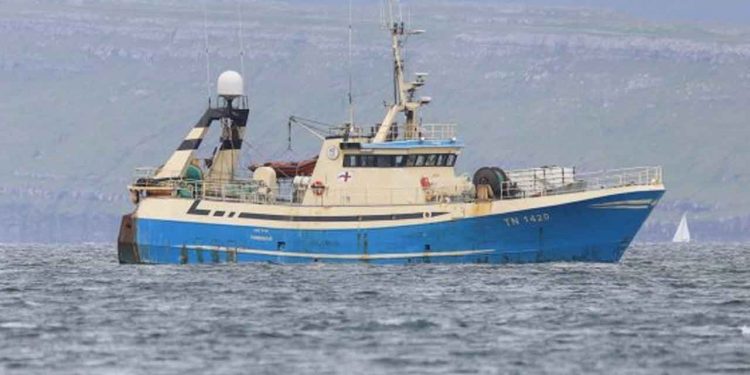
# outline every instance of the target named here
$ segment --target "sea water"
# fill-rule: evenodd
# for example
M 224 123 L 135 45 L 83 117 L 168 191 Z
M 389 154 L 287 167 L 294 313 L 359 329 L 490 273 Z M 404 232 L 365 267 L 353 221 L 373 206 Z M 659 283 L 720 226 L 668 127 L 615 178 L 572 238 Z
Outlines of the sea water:
M 365 264 L 289 266 L 263 264 L 247 265 L 147 266 L 117 264 L 115 245 L 0 245 L 0 373 L 189 374 L 220 373 L 283 374 L 395 374 L 592 373 L 750 373 L 750 245 L 634 245 L 619 264 L 555 263 L 501 266 L 461 265 L 370 266 Z

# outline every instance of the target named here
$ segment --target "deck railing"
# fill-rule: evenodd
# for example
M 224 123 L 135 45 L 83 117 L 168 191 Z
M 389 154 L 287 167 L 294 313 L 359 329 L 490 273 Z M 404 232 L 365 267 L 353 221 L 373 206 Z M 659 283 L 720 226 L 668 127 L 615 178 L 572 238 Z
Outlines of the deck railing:
M 458 125 L 454 123 L 427 123 L 421 125 L 419 129 L 420 134 L 420 138 L 427 140 L 447 140 L 452 139 L 457 137 L 457 131 Z
M 133 179 L 136 181 L 140 179 L 150 179 L 155 177 L 159 168 L 155 167 L 138 167 L 140 168 L 136 168 L 133 175 Z
M 599 171 L 583 173 L 576 173 L 575 168 L 547 167 L 518 170 L 511 170 L 506 172 L 510 180 L 501 184 L 501 192 L 499 199 L 517 199 L 579 192 L 631 186 L 642 186 L 657 185 L 662 183 L 662 167 L 640 167 Z
M 499 195 L 495 193 L 493 199 L 498 200 L 521 199 L 621 187 L 657 185 L 662 183 L 662 167 L 646 167 L 622 169 L 583 173 L 576 173 L 572 168 L 545 167 L 532 169 L 507 171 L 510 180 L 501 184 Z M 282 184 L 277 187 L 271 188 L 258 181 L 248 180 L 220 181 L 171 180 L 159 181 L 150 179 L 154 174 L 154 168 L 139 168 L 135 176 L 139 176 L 131 187 L 146 194 L 179 197 L 179 198 L 281 205 L 301 205 L 305 194 L 312 194 L 311 187 L 300 189 L 290 184 Z M 406 188 L 373 188 L 365 187 L 359 190 L 326 188 L 318 195 L 313 195 L 312 202 L 308 201 L 307 205 L 324 206 L 362 206 L 432 204 L 440 203 L 473 202 L 477 200 L 477 194 L 474 186 L 468 183 L 454 185 Z
M 416 134 L 412 136 L 416 139 L 431 140 L 450 140 L 457 137 L 457 133 L 458 125 L 454 123 L 426 123 L 418 126 Z M 372 137 L 378 132 L 378 126 L 366 128 L 356 126 L 349 129 L 349 137 Z M 407 133 L 406 125 L 401 125 L 393 124 L 390 128 L 386 138 L 389 140 L 398 140 L 403 139 Z M 347 127 L 337 126 L 328 128 L 327 136 L 342 136 L 347 131 Z
M 462 188 L 457 186 L 447 187 L 434 186 L 428 189 L 418 188 L 364 188 L 357 190 L 345 189 L 325 188 L 319 196 L 306 189 L 295 189 L 290 186 L 284 186 L 277 188 L 270 188 L 257 181 L 208 182 L 202 181 L 172 180 L 157 186 L 152 185 L 144 186 L 144 190 L 154 189 L 160 192 L 171 191 L 169 195 L 181 198 L 261 204 L 288 205 L 301 205 L 306 193 L 313 197 L 313 201 L 308 204 L 318 206 L 348 206 L 408 205 L 431 203 L 469 202 L 475 200 L 475 195 L 471 186 Z
M 577 175 L 578 177 L 588 182 L 592 189 L 598 189 L 637 185 L 656 185 L 662 183 L 662 168 L 658 166 L 653 167 L 641 167 L 612 170 L 605 170 L 594 172 L 589 172 Z

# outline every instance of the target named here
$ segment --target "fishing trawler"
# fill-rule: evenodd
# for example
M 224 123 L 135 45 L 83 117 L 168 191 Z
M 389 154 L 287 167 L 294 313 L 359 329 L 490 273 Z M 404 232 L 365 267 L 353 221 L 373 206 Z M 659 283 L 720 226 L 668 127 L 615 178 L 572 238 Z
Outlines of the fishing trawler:
M 417 72 L 413 80 L 408 80 L 401 51 L 407 37 L 421 33 L 392 18 L 388 25 L 392 45 L 395 97 L 379 125 L 359 126 L 352 121 L 331 130 L 323 139 L 318 157 L 296 163 L 271 162 L 254 164 L 250 177 L 239 177 L 241 148 L 250 114 L 242 76 L 230 70 L 218 76 L 218 96 L 161 168 L 140 168 L 128 189 L 136 209 L 122 218 L 118 243 L 120 263 L 177 264 L 266 262 L 282 264 L 324 262 L 363 262 L 377 264 L 449 263 L 517 263 L 563 261 L 618 262 L 664 192 L 661 167 L 643 167 L 584 174 L 568 167 L 544 167 L 507 171 L 495 166 L 482 167 L 470 176 L 456 174 L 455 163 L 465 153 L 477 151 L 462 144 L 455 124 L 424 124 L 419 113 L 432 99 L 417 95 L 429 76 Z M 221 128 L 219 145 L 210 159 L 198 160 L 196 152 L 211 125 L 217 123 Z

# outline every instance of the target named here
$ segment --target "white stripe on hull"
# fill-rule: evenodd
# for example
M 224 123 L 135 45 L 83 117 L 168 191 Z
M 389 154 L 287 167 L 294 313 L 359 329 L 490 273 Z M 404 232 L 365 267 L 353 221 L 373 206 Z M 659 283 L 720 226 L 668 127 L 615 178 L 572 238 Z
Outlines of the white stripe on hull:
M 622 194 L 653 191 L 663 191 L 663 186 L 633 186 L 531 198 L 471 203 L 448 203 L 423 205 L 373 206 L 299 206 L 260 204 L 204 200 L 200 202 L 200 209 L 214 211 L 235 212 L 233 217 L 217 217 L 212 214 L 202 216 L 186 214 L 194 201 L 189 199 L 175 198 L 146 198 L 139 204 L 136 214 L 137 218 L 207 224 L 214 224 L 283 229 L 318 230 L 341 229 L 371 229 L 435 223 L 531 210 L 540 209 Z M 401 220 L 331 222 L 302 222 L 278 220 L 244 219 L 239 217 L 240 212 L 259 214 L 294 216 L 328 216 L 404 214 L 424 213 L 424 217 Z M 642 209 L 654 205 L 657 201 L 647 200 L 632 200 L 636 205 L 624 204 L 625 200 L 597 204 L 592 204 L 590 208 Z M 431 215 L 442 211 L 444 215 Z M 616 206 L 604 206 L 612 203 Z M 650 205 L 644 202 L 649 201 Z
M 262 255 L 284 257 L 351 260 L 379 260 L 409 258 L 420 257 L 450 257 L 483 254 L 488 254 L 495 251 L 490 249 L 482 250 L 468 250 L 452 251 L 430 252 L 398 253 L 374 254 L 370 255 L 366 254 L 341 254 L 311 253 L 280 251 L 239 248 L 232 248 L 216 246 L 192 245 L 188 245 L 184 248 L 194 250 L 206 250 L 228 252 L 234 252 L 244 254 Z
M 656 200 L 646 199 L 642 199 L 638 200 L 634 200 L 616 201 L 591 205 L 590 207 L 597 209 L 648 209 L 656 204 Z

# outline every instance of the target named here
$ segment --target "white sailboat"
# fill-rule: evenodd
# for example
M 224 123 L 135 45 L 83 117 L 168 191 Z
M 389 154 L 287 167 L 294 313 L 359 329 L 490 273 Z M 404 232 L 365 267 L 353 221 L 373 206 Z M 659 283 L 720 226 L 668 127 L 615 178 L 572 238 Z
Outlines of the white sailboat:
M 688 243 L 691 241 L 691 237 L 687 220 L 686 214 L 683 214 L 682 218 L 674 235 L 672 242 L 677 243 Z

